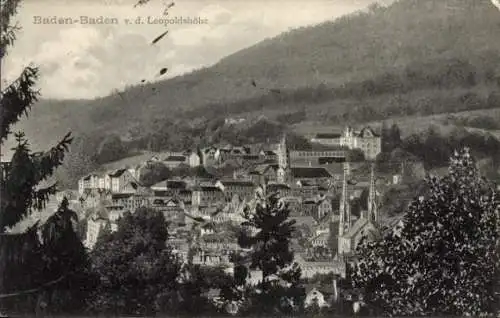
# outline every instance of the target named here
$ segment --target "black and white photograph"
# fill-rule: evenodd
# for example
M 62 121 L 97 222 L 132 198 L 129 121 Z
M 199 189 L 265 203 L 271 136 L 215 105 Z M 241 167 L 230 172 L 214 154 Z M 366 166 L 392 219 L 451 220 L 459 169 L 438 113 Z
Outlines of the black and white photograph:
M 500 0 L 0 0 L 0 318 L 185 317 L 471 317 L 500 318 Z

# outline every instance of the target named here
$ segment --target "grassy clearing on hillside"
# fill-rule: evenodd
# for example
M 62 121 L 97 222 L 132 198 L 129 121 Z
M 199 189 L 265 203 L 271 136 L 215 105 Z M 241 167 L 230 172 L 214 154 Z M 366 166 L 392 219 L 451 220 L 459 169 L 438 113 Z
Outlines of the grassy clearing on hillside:
M 391 124 L 396 123 L 401 129 L 402 137 L 406 137 L 409 135 L 426 131 L 429 126 L 436 126 L 442 134 L 446 134 L 459 126 L 450 123 L 446 123 L 447 119 L 451 116 L 458 118 L 490 117 L 500 122 L 500 108 L 467 111 L 423 116 L 414 116 L 392 117 L 382 121 L 378 120 L 357 124 L 361 126 L 367 125 L 375 129 L 380 128 L 383 121 Z M 299 134 L 306 136 L 311 136 L 317 133 L 329 132 L 341 130 L 345 125 L 328 123 L 310 120 L 293 125 L 292 130 Z M 469 132 L 489 133 L 500 139 L 500 130 L 494 130 L 471 127 L 465 127 Z

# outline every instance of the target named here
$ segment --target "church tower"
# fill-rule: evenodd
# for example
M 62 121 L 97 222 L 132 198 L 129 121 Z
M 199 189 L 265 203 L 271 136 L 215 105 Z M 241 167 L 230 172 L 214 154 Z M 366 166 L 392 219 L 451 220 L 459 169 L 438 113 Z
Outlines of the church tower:
M 351 210 L 348 192 L 348 181 L 350 177 L 350 167 L 349 162 L 344 162 L 344 168 L 342 188 L 339 211 L 339 227 L 337 241 L 338 239 L 338 244 L 337 253 L 341 258 L 344 254 L 346 249 L 350 247 L 344 246 L 345 236 L 349 231 L 351 226 Z
M 289 161 L 289 152 L 287 146 L 287 137 L 285 132 L 282 136 L 282 137 L 278 146 L 277 152 L 278 166 L 278 174 L 277 178 L 279 183 L 286 183 L 288 179 L 289 169 L 290 164 Z
M 281 138 L 280 142 L 278 146 L 277 154 L 278 160 L 278 164 L 280 168 L 288 168 L 289 163 L 288 156 L 289 158 L 287 146 L 286 139 L 287 138 L 286 133 L 284 133 Z
M 344 162 L 344 166 L 343 181 L 342 186 L 342 190 L 340 202 L 339 213 L 339 238 L 349 231 L 351 220 L 350 205 L 348 192 L 348 188 L 347 186 L 350 173 L 350 167 L 348 162 Z
M 370 186 L 369 190 L 368 201 L 368 219 L 372 222 L 376 222 L 378 221 L 377 200 L 376 195 L 375 178 L 374 165 L 372 162 L 371 169 Z

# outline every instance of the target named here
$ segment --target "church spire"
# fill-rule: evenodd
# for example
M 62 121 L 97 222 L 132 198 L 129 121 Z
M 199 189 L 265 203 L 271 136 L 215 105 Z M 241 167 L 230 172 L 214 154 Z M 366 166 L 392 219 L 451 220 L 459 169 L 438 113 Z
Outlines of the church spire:
M 280 168 L 286 169 L 289 166 L 288 159 L 287 136 L 286 133 L 287 132 L 283 133 L 278 147 L 278 163 Z
M 373 222 L 377 222 L 378 216 L 377 205 L 376 201 L 376 197 L 375 178 L 374 165 L 372 162 L 371 169 L 370 186 L 369 190 L 368 203 L 368 216 L 369 220 Z
M 278 182 L 281 183 L 286 183 L 288 179 L 290 163 L 289 160 L 289 152 L 287 146 L 287 136 L 285 131 L 282 135 L 280 142 L 278 145 L 277 155 L 278 159 Z
M 343 179 L 342 188 L 339 211 L 339 236 L 343 236 L 343 234 L 349 230 L 350 226 L 350 205 L 347 186 L 348 180 L 350 173 L 350 167 L 348 162 L 345 162 L 344 165 Z

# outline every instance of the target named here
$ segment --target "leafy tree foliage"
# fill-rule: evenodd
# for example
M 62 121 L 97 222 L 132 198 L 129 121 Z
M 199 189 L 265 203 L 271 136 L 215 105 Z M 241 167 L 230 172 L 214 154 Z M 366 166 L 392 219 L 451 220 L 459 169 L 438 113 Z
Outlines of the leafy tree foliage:
M 445 123 L 448 124 L 452 124 L 461 126 L 470 127 L 489 130 L 496 130 L 500 129 L 500 123 L 495 119 L 491 117 L 487 116 L 465 117 L 451 115 L 446 118 Z
M 102 313 L 125 314 L 151 314 L 161 309 L 172 307 L 176 308 L 178 303 L 177 293 L 176 289 L 178 285 L 177 279 L 180 271 L 180 262 L 167 245 L 168 231 L 163 215 L 144 208 L 140 208 L 133 215 L 127 212 L 118 222 L 118 227 L 117 231 L 103 237 L 98 241 L 92 254 L 92 270 L 100 279 L 89 302 L 90 308 L 95 311 Z
M 178 307 L 174 308 L 175 312 L 192 314 L 206 314 L 217 310 L 215 304 L 205 295 L 211 290 L 219 290 L 219 296 L 226 301 L 230 301 L 236 298 L 234 287 L 234 279 L 220 267 L 205 267 L 195 264 L 184 265 L 181 269 L 178 289 L 178 293 L 180 301 Z M 172 308 L 166 310 L 165 312 L 172 312 Z
M 347 161 L 352 162 L 363 162 L 365 159 L 364 153 L 362 150 L 358 149 L 352 149 L 347 152 Z
M 500 158 L 500 141 L 492 136 L 474 132 L 469 132 L 462 128 L 455 129 L 451 133 L 447 134 L 441 133 L 436 126 L 430 126 L 427 131 L 420 134 L 412 134 L 403 141 L 401 148 L 417 157 L 424 163 L 424 168 L 429 169 L 439 167 L 443 167 L 447 165 L 450 153 L 455 149 L 461 148 L 465 146 L 470 147 L 471 154 L 478 158 L 491 157 Z
M 441 178 L 427 178 L 429 190 L 427 194 L 413 201 L 406 214 L 403 228 L 392 230 L 383 241 L 369 243 L 364 241 L 358 249 L 359 258 L 351 275 L 354 286 L 364 290 L 366 303 L 381 310 L 383 314 L 394 315 L 477 315 L 493 312 L 498 301 L 494 294 L 499 272 L 499 201 L 498 193 L 479 173 L 467 148 L 452 155 L 448 176 Z
M 268 313 L 285 312 L 301 307 L 301 299 L 304 292 L 300 285 L 300 279 L 301 271 L 297 264 L 293 262 L 293 252 L 290 248 L 290 242 L 295 226 L 295 220 L 289 220 L 290 211 L 284 202 L 280 200 L 277 194 L 268 195 L 264 193 L 258 199 L 255 211 L 245 210 L 245 221 L 241 224 L 246 230 L 242 231 L 238 239 L 239 245 L 244 248 L 253 248 L 249 255 L 250 261 L 250 269 L 258 269 L 262 271 L 262 281 L 252 296 L 255 310 Z
M 140 179 L 139 181 L 146 186 L 150 186 L 167 179 L 172 177 L 172 171 L 164 164 L 160 162 L 154 162 L 149 165 L 145 167 L 141 170 Z
M 382 128 L 381 134 L 382 140 L 382 152 L 386 153 L 390 153 L 393 150 L 398 147 L 400 147 L 402 141 L 401 138 L 401 133 L 399 128 L 395 122 L 391 127 L 388 127 L 386 123 L 384 121 Z

